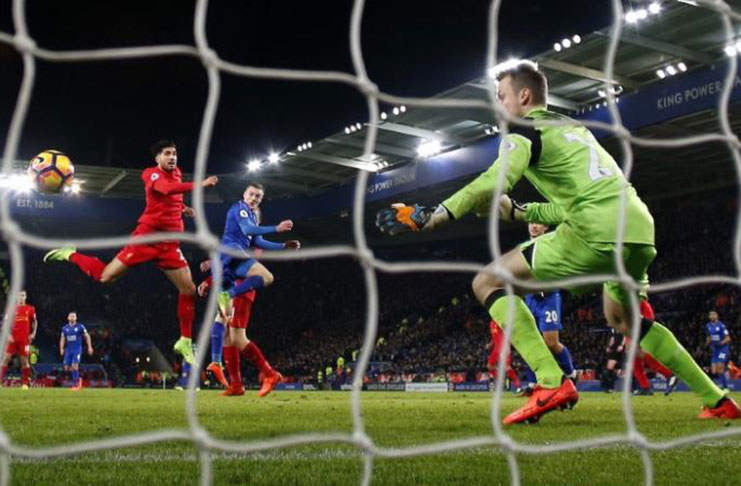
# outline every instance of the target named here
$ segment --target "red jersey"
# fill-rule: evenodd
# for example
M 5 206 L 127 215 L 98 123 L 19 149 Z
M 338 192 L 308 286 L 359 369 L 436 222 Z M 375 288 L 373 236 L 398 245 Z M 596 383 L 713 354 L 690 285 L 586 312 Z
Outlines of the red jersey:
M 13 339 L 17 341 L 23 341 L 28 340 L 31 328 L 31 323 L 35 318 L 35 308 L 30 305 L 19 305 L 16 310 L 15 319 L 11 332 Z
M 182 183 L 182 173 L 178 167 L 168 172 L 156 166 L 144 170 L 141 176 L 145 187 L 146 207 L 138 221 L 140 224 L 144 224 L 156 230 L 165 231 L 184 231 L 182 212 L 185 206 L 183 200 L 183 193 L 193 191 L 193 182 Z

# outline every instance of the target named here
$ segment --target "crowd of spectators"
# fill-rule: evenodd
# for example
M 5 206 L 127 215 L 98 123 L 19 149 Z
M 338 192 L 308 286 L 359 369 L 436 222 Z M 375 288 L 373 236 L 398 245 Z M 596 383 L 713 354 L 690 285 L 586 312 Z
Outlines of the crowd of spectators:
M 471 374 L 485 369 L 486 353 L 484 346 L 488 340 L 488 317 L 469 291 L 470 275 L 410 275 L 407 281 L 395 274 L 393 279 L 400 287 L 384 286 L 384 274 L 379 280 L 381 315 L 378 334 L 384 344 L 376 347 L 372 360 L 389 362 L 392 372 L 397 375 L 459 371 Z M 735 275 L 733 241 L 737 204 L 711 198 L 685 198 L 654 203 L 651 208 L 656 218 L 658 256 L 651 270 L 652 283 L 664 283 L 698 276 L 719 275 Z M 711 350 L 706 344 L 705 324 L 709 310 L 716 309 L 733 334 L 741 323 L 738 305 L 741 301 L 741 293 L 736 286 L 703 284 L 683 287 L 650 296 L 658 319 L 671 328 L 680 340 L 702 365 L 708 366 Z M 289 346 L 265 346 L 275 357 L 275 364 L 289 373 L 308 377 L 327 366 L 334 366 L 337 357 L 342 356 L 347 360 L 363 345 L 364 316 L 356 316 L 352 319 L 343 319 L 341 325 L 323 323 Z M 605 347 L 609 333 L 601 310 L 602 300 L 599 291 L 573 297 L 564 291 L 562 340 L 570 349 L 578 368 L 597 369 L 605 363 Z M 425 249 L 439 259 L 457 259 L 464 255 L 468 259 L 487 261 L 486 247 L 475 241 L 447 243 L 444 251 Z M 732 358 L 737 362 L 741 357 L 741 347 L 732 345 Z M 707 225 L 707 214 L 714 214 L 713 226 Z M 400 252 L 403 258 L 413 256 Z
M 123 345 L 125 339 L 151 339 L 172 364 L 177 360 L 170 348 L 177 337 L 177 291 L 152 265 L 142 265 L 113 285 L 103 286 L 88 279 L 73 265 L 42 263 L 40 252 L 25 252 L 25 286 L 38 313 L 40 326 L 37 340 L 42 351 L 40 361 L 58 361 L 56 350 L 60 332 L 69 311 L 76 311 L 80 322 L 86 324 L 93 340 L 95 355 L 82 360 L 102 364 L 115 384 L 134 381 L 139 371 L 133 363 L 133 356 Z M 366 281 L 360 263 L 351 257 L 340 257 L 298 261 L 268 263 L 277 280 L 270 288 L 258 293 L 248 335 L 257 342 L 272 365 L 288 376 L 314 380 L 318 371 L 336 367 L 336 359 L 342 355 L 349 367 L 363 345 L 367 313 Z M 471 374 L 485 369 L 489 318 L 470 293 L 470 273 L 390 273 L 376 272 L 379 314 L 373 361 L 386 363 L 386 370 L 398 375 L 457 371 Z M 662 201 L 651 205 L 657 228 L 658 257 L 651 269 L 652 282 L 667 282 L 699 275 L 735 275 L 732 246 L 737 204 L 697 197 Z M 669 326 L 701 364 L 707 364 L 710 355 L 705 343 L 704 325 L 709 309 L 717 309 L 733 336 L 741 323 L 738 308 L 741 294 L 736 287 L 716 284 L 688 286 L 650 296 L 659 320 Z M 578 368 L 597 368 L 603 363 L 607 332 L 598 292 L 571 297 L 564 292 L 562 341 L 569 347 Z M 376 250 L 376 256 L 385 260 L 416 259 L 488 261 L 488 249 L 484 234 L 474 239 L 440 241 L 414 246 L 389 247 Z M 197 250 L 184 248 L 198 282 L 197 263 L 205 256 Z M 195 332 L 201 325 L 205 302 L 199 304 Z M 512 239 L 526 232 L 505 227 Z M 741 346 L 732 345 L 733 360 L 738 360 Z M 105 259 L 113 256 L 112 252 L 98 252 Z M 706 219 L 711 212 L 715 216 L 711 226 Z M 256 379 L 255 372 L 246 372 L 247 379 Z

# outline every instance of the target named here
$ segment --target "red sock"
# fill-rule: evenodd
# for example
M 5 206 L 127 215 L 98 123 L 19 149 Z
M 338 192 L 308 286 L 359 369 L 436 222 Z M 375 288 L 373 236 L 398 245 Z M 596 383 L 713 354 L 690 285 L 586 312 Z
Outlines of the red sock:
M 637 379 L 639 386 L 643 389 L 649 389 L 651 386 L 644 369 L 643 360 L 638 357 L 636 357 L 634 361 L 634 365 L 633 376 Z
M 22 384 L 25 385 L 29 385 L 30 383 L 30 367 L 25 367 L 23 368 L 22 369 Z
M 645 300 L 641 300 L 640 305 L 640 313 L 642 317 L 652 321 L 656 320 L 655 319 L 655 314 L 653 309 L 650 303 Z
M 644 363 L 652 370 L 656 373 L 662 374 L 666 379 L 670 378 L 673 374 L 669 369 L 658 361 L 650 354 L 644 353 Z
M 106 265 L 105 263 L 96 257 L 85 255 L 77 252 L 71 254 L 69 261 L 73 263 L 79 267 L 81 271 L 96 281 L 100 281 L 102 273 Z
M 235 346 L 223 346 L 223 355 L 229 378 L 230 386 L 242 386 L 242 381 L 240 367 L 241 365 L 239 352 Z
M 0 381 L 2 381 L 5 377 L 7 373 L 7 366 L 2 366 L 0 372 Z
M 242 350 L 241 352 L 250 363 L 266 376 L 272 374 L 273 370 L 272 368 L 266 360 L 258 347 L 254 341 L 250 341 Z
M 193 295 L 179 294 L 178 303 L 178 316 L 180 328 L 180 336 L 187 338 L 192 338 L 192 324 L 195 314 L 195 296 Z
M 514 386 L 515 388 L 519 388 L 520 386 L 520 382 L 519 378 L 517 374 L 512 368 L 508 368 L 506 372 L 508 377 L 509 377 L 511 382 Z

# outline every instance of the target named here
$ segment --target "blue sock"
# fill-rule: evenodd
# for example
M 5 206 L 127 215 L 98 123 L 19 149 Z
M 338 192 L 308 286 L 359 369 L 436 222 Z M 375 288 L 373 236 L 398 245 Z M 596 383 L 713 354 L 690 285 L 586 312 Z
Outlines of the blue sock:
M 525 365 L 525 380 L 531 384 L 535 384 L 537 381 L 536 375 L 535 374 L 529 366 Z
M 191 368 L 191 365 L 184 361 L 183 360 L 181 376 L 178 383 L 181 387 L 185 388 L 188 384 L 188 380 Z
M 211 334 L 211 361 L 217 363 L 221 363 L 222 361 L 223 345 L 225 332 L 225 328 L 223 324 L 219 322 L 214 322 L 212 327 Z
M 76 384 L 79 379 L 79 370 L 73 370 L 71 371 L 72 379 L 75 383 Z
M 569 351 L 567 347 L 563 346 L 561 352 L 554 355 L 558 363 L 565 375 L 569 376 L 574 372 L 574 368 L 571 356 Z
M 719 376 L 720 380 L 720 382 L 719 384 L 721 388 L 726 388 L 728 387 L 726 374 L 725 369 Z
M 244 279 L 243 282 L 228 289 L 229 296 L 233 298 L 239 295 L 245 294 L 251 290 L 260 288 L 264 287 L 264 280 L 262 276 L 256 275 Z

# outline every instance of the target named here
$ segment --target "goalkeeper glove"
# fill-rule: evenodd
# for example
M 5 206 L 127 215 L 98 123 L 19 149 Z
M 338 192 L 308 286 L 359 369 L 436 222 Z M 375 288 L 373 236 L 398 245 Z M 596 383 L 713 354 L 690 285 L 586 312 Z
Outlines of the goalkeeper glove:
M 407 206 L 401 203 L 393 204 L 391 208 L 382 210 L 377 213 L 376 221 L 376 225 L 381 232 L 387 233 L 392 236 L 401 233 L 411 231 L 425 231 L 432 230 L 439 226 L 446 224 L 451 219 L 447 210 L 444 206 L 439 205 L 434 209 L 415 204 L 411 206 Z
M 526 222 L 526 206 L 521 205 L 505 194 L 500 197 L 499 204 L 499 216 L 501 220 L 509 222 Z

